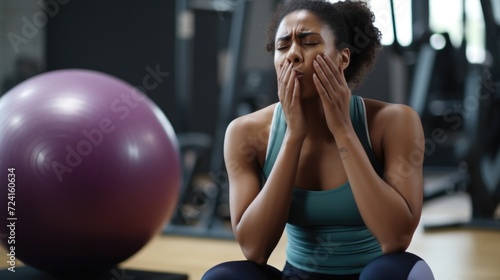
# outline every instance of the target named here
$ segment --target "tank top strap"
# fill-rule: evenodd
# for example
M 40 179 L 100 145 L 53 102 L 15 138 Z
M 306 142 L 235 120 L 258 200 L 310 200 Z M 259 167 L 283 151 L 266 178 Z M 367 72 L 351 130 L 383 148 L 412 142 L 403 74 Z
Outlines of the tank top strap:
M 286 120 L 282 108 L 281 103 L 279 101 L 275 107 L 269 135 L 268 146 L 265 159 L 265 162 L 262 170 L 264 178 L 267 179 L 273 167 L 282 144 L 286 131 Z
M 372 148 L 370 139 L 369 137 L 365 105 L 363 100 L 360 96 L 352 95 L 350 105 L 350 113 L 352 125 L 371 163 L 378 175 L 382 177 L 383 175 L 383 165 L 376 155 Z

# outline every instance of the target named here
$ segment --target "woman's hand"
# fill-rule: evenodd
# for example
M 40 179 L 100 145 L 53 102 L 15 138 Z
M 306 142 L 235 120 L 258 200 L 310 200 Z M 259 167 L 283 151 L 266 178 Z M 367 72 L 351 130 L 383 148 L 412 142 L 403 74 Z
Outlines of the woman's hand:
M 321 99 L 326 120 L 329 129 L 334 136 L 336 132 L 338 132 L 343 128 L 351 127 L 350 112 L 350 105 L 351 93 L 344 76 L 343 69 L 339 66 L 335 65 L 331 58 L 327 54 L 322 55 L 318 55 L 314 61 L 315 74 L 313 74 L 313 78 L 316 88 Z
M 300 88 L 300 84 L 293 69 L 293 64 L 287 60 L 282 66 L 278 78 L 278 95 L 287 123 L 287 133 L 291 136 L 301 140 L 303 140 L 307 133 L 307 123 L 306 116 L 301 103 Z

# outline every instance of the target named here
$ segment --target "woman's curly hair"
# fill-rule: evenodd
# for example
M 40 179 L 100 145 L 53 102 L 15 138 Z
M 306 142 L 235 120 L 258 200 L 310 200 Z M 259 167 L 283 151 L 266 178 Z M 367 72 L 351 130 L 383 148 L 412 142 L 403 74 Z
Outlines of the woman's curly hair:
M 345 74 L 346 80 L 351 88 L 355 88 L 360 85 L 367 73 L 372 70 L 379 50 L 381 49 L 381 33 L 378 28 L 374 26 L 375 16 L 365 2 L 353 1 L 348 0 L 332 3 L 322 0 L 288 0 L 279 4 L 277 9 L 272 18 L 268 28 L 268 36 L 266 46 L 267 51 L 271 53 L 275 51 L 275 39 L 277 30 L 280 23 L 285 16 L 295 11 L 302 10 L 306 10 L 316 15 L 318 19 L 328 26 L 332 31 L 335 37 L 335 44 L 338 49 L 349 48 L 351 53 L 350 62 L 349 66 L 345 70 Z

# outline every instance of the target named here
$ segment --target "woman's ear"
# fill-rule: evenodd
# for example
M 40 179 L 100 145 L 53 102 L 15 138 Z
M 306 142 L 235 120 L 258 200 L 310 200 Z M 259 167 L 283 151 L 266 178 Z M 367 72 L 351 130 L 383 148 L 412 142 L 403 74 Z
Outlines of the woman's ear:
M 349 66 L 350 60 L 350 52 L 349 48 L 345 48 L 341 50 L 340 55 L 340 60 L 339 64 L 342 68 L 344 70 Z

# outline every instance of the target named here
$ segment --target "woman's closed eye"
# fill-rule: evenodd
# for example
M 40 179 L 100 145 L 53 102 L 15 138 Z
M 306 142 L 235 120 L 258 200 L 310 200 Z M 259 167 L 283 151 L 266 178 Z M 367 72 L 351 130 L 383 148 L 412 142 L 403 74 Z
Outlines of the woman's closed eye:
M 320 44 L 317 42 L 303 42 L 302 45 L 307 46 L 314 46 Z M 280 46 L 278 46 L 277 45 L 276 50 L 284 50 L 290 47 L 288 46 L 290 45 L 284 45 Z
M 283 46 L 277 46 L 276 50 L 284 50 L 288 48 L 290 46 L 286 45 L 281 45 Z
M 320 43 L 316 42 L 304 42 L 303 45 L 310 46 L 316 45 Z

